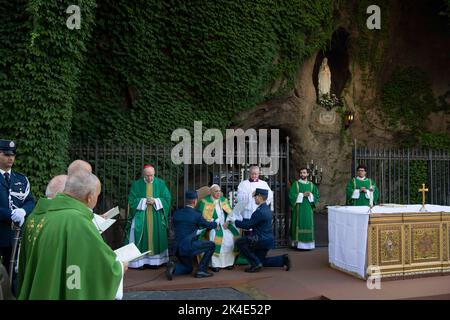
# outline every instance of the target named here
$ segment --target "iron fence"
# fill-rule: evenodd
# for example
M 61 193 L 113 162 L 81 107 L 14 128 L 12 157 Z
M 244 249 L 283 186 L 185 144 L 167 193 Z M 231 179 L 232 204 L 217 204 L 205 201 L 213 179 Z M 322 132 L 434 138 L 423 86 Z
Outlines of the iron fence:
M 163 179 L 166 183 L 172 195 L 172 202 L 170 216 L 169 239 L 170 244 L 174 237 L 172 223 L 172 215 L 174 211 L 184 205 L 184 192 L 189 189 L 196 189 L 216 183 L 220 186 L 224 195 L 230 199 L 237 188 L 240 181 L 248 178 L 248 170 L 251 164 L 247 162 L 238 164 L 235 158 L 234 164 L 187 164 L 175 165 L 171 160 L 171 154 L 172 146 L 142 145 L 105 145 L 98 143 L 91 144 L 80 143 L 71 145 L 70 152 L 70 160 L 83 159 L 91 164 L 94 172 L 102 182 L 102 191 L 95 209 L 95 213 L 102 213 L 118 205 L 121 212 L 120 218 L 113 226 L 104 233 L 105 240 L 114 248 L 120 247 L 123 243 L 125 226 L 128 213 L 128 196 L 131 182 L 141 176 L 143 165 L 150 162 L 155 168 L 156 176 Z M 289 172 L 289 142 L 287 137 L 287 143 L 281 143 L 278 156 L 279 170 L 275 175 L 261 177 L 269 184 L 274 193 L 273 212 L 273 229 L 277 247 L 287 247 L 289 230 L 289 207 L 288 196 Z M 246 160 L 250 158 L 247 151 Z
M 403 149 L 383 149 L 359 148 L 354 145 L 352 166 L 354 173 L 358 164 L 365 164 L 368 170 L 367 176 L 374 179 L 380 191 L 380 203 L 395 203 L 402 204 L 421 203 L 421 195 L 418 190 L 423 183 L 428 187 L 429 191 L 426 196 L 426 202 L 430 204 L 445 205 L 450 205 L 450 155 L 449 151 L 435 150 Z

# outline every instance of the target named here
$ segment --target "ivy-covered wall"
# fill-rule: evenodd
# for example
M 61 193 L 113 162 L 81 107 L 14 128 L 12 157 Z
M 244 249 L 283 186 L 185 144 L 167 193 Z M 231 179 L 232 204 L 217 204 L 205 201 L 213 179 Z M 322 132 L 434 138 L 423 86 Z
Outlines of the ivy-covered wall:
M 439 110 L 437 104 L 432 92 L 429 81 L 426 74 L 418 67 L 408 67 L 406 68 L 399 68 L 393 72 L 389 80 L 384 85 L 382 93 L 382 108 L 391 125 L 395 127 L 401 125 L 408 130 L 416 132 L 424 130 L 426 120 L 430 112 Z
M 202 120 L 204 127 L 226 128 L 237 113 L 292 89 L 299 66 L 319 49 L 328 46 L 333 31 L 341 23 L 338 11 L 348 9 L 350 25 L 355 18 L 359 33 L 353 43 L 354 60 L 362 66 L 365 81 L 375 78 L 386 48 L 389 26 L 389 0 L 338 1 L 334 0 L 306 1 L 301 0 L 205 1 L 156 0 L 152 1 L 136 0 L 58 0 L 0 0 L 0 108 L 1 112 L 0 137 L 18 140 L 18 154 L 15 168 L 30 177 L 34 192 L 42 193 L 49 178 L 64 171 L 68 162 L 67 152 L 70 141 L 102 141 L 110 143 L 168 143 L 173 130 L 179 127 L 192 128 L 194 120 Z M 411 80 L 418 86 L 422 82 L 426 98 L 426 81 L 413 81 L 415 73 L 409 74 L 399 70 L 383 88 L 384 106 L 394 111 L 392 120 L 405 123 L 409 119 L 400 119 L 403 97 L 412 103 L 421 103 L 405 84 Z M 371 3 L 382 7 L 382 31 L 370 33 L 365 26 L 367 16 L 366 9 Z M 72 4 L 80 6 L 82 19 L 80 31 L 66 28 L 67 7 Z M 424 132 L 423 145 L 444 145 L 447 140 L 434 136 L 427 136 Z
M 203 120 L 203 127 L 225 128 L 237 112 L 252 107 L 267 98 L 293 88 L 294 76 L 302 62 L 320 48 L 325 46 L 333 30 L 333 0 L 311 1 L 292 0 L 288 1 L 257 0 L 253 1 L 150 1 L 119 1 L 107 0 L 99 2 L 96 14 L 96 27 L 88 49 L 88 62 L 83 70 L 79 88 L 76 98 L 72 137 L 86 141 L 94 139 L 117 142 L 169 142 L 172 131 L 180 127 L 193 129 L 193 120 Z M 279 79 L 286 80 L 274 93 L 268 93 L 270 87 Z
M 114 1 L 74 0 L 68 1 L 24 0 L 12 1 L 0 0 L 0 108 L 2 112 L 0 127 L 1 137 L 17 140 L 18 152 L 15 168 L 29 176 L 35 193 L 42 194 L 49 177 L 64 171 L 68 162 L 67 151 L 70 140 L 101 140 L 109 142 L 144 141 L 149 143 L 169 141 L 171 133 L 177 127 L 192 128 L 194 120 L 202 120 L 205 127 L 225 128 L 237 112 L 252 107 L 272 95 L 280 94 L 292 88 L 295 72 L 303 60 L 325 45 L 333 30 L 333 0 L 325 0 L 310 2 L 297 0 L 283 1 L 258 0 L 254 1 L 138 1 L 132 0 Z M 66 10 L 69 5 L 78 5 L 81 10 L 81 30 L 71 30 L 66 27 L 67 14 Z M 275 92 L 269 93 L 269 88 L 280 79 L 284 82 Z
M 93 24 L 95 0 L 47 1 L 38 0 L 22 1 L 0 0 L 0 108 L 1 112 L 0 137 L 16 140 L 18 148 L 15 169 L 27 175 L 32 183 L 32 191 L 41 195 L 50 177 L 65 171 L 68 157 L 67 153 L 72 117 L 73 102 L 81 68 L 84 60 L 85 46 Z M 66 21 L 69 16 L 65 11 L 71 3 L 83 7 L 83 27 L 79 30 L 71 30 L 67 28 Z

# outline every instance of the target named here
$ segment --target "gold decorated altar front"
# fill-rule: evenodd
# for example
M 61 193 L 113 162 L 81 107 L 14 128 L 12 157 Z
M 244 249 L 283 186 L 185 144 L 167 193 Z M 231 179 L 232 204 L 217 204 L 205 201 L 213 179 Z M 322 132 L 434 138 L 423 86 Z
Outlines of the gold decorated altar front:
M 395 277 L 450 273 L 449 247 L 450 235 L 450 212 L 404 212 L 406 213 L 374 214 L 369 214 L 367 252 L 368 266 L 377 266 L 381 277 Z
M 373 208 L 366 207 L 340 206 L 328 207 L 329 255 L 329 262 L 331 267 L 350 274 L 362 279 L 366 279 L 371 275 L 379 275 L 383 278 L 398 278 L 449 274 L 450 270 L 450 254 L 449 250 L 450 236 L 450 206 L 425 205 L 426 212 L 420 212 L 421 205 L 392 205 L 380 205 Z

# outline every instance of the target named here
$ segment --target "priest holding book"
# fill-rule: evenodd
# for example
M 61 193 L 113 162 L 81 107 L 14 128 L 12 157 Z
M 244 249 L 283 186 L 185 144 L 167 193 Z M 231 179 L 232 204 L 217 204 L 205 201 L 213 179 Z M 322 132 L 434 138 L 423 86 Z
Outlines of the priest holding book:
M 155 169 L 152 165 L 146 164 L 143 169 L 143 177 L 133 182 L 131 188 L 128 199 L 129 209 L 129 213 L 126 231 L 126 244 L 130 243 L 134 243 L 141 252 L 151 251 L 148 255 L 130 263 L 130 268 L 135 268 L 144 269 L 146 265 L 150 268 L 157 268 L 161 265 L 169 261 L 168 246 L 168 236 L 167 236 L 169 224 L 168 220 L 171 202 L 171 195 L 165 183 L 162 179 L 155 177 Z

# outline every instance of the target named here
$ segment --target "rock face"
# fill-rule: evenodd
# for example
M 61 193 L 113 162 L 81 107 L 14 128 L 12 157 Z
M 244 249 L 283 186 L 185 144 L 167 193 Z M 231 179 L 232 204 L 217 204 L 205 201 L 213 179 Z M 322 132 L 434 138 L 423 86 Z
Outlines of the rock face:
M 342 122 L 341 116 L 335 110 L 329 111 L 316 104 L 316 90 L 312 80 L 312 76 L 316 56 L 315 55 L 304 63 L 297 76 L 297 84 L 294 90 L 285 96 L 277 98 L 248 111 L 241 113 L 236 119 L 243 124 L 242 129 L 255 128 L 280 128 L 283 133 L 290 137 L 291 144 L 290 153 L 292 178 L 298 178 L 298 168 L 304 166 L 312 160 L 320 167 L 324 168 L 322 183 L 320 189 L 322 201 L 319 209 L 328 204 L 345 203 L 345 196 L 343 186 L 350 175 L 351 151 L 351 141 L 341 134 Z
M 364 74 L 353 56 L 351 41 L 358 37 L 358 31 L 351 21 L 338 29 L 340 33 L 336 38 L 345 45 L 337 44 L 334 56 L 329 57 L 332 83 L 331 93 L 336 93 L 345 103 L 345 109 L 354 112 L 354 121 L 349 128 L 344 128 L 343 116 L 334 109 L 328 111 L 317 104 L 317 63 L 323 60 L 324 53 L 319 51 L 305 62 L 298 71 L 295 88 L 284 96 L 275 98 L 237 115 L 237 120 L 242 128 L 280 128 L 281 135 L 290 136 L 291 179 L 298 178 L 298 169 L 313 160 L 319 167 L 323 167 L 323 180 L 319 188 L 321 196 L 319 210 L 326 205 L 345 203 L 345 185 L 352 175 L 352 149 L 356 140 L 358 146 L 397 146 L 397 135 L 404 129 L 398 126 L 394 128 L 387 124 L 379 107 L 382 86 L 397 66 L 417 66 L 422 68 L 430 78 L 430 84 L 436 97 L 447 94 L 447 105 L 450 95 L 450 74 L 448 59 L 444 62 L 442 55 L 449 52 L 450 46 L 441 22 L 437 21 L 435 25 L 430 25 L 435 19 L 436 13 L 421 0 L 419 5 L 406 11 L 405 6 L 409 8 L 406 2 L 397 3 L 391 7 L 391 17 L 395 18 L 390 25 L 391 38 L 388 43 L 382 45 L 386 47 L 385 55 L 378 77 L 371 82 L 364 81 Z M 450 134 L 450 109 L 429 114 L 428 119 L 424 119 L 430 132 Z M 424 25 L 432 36 L 423 34 Z M 350 37 L 347 42 L 346 34 Z M 342 52 L 348 48 L 349 52 Z

